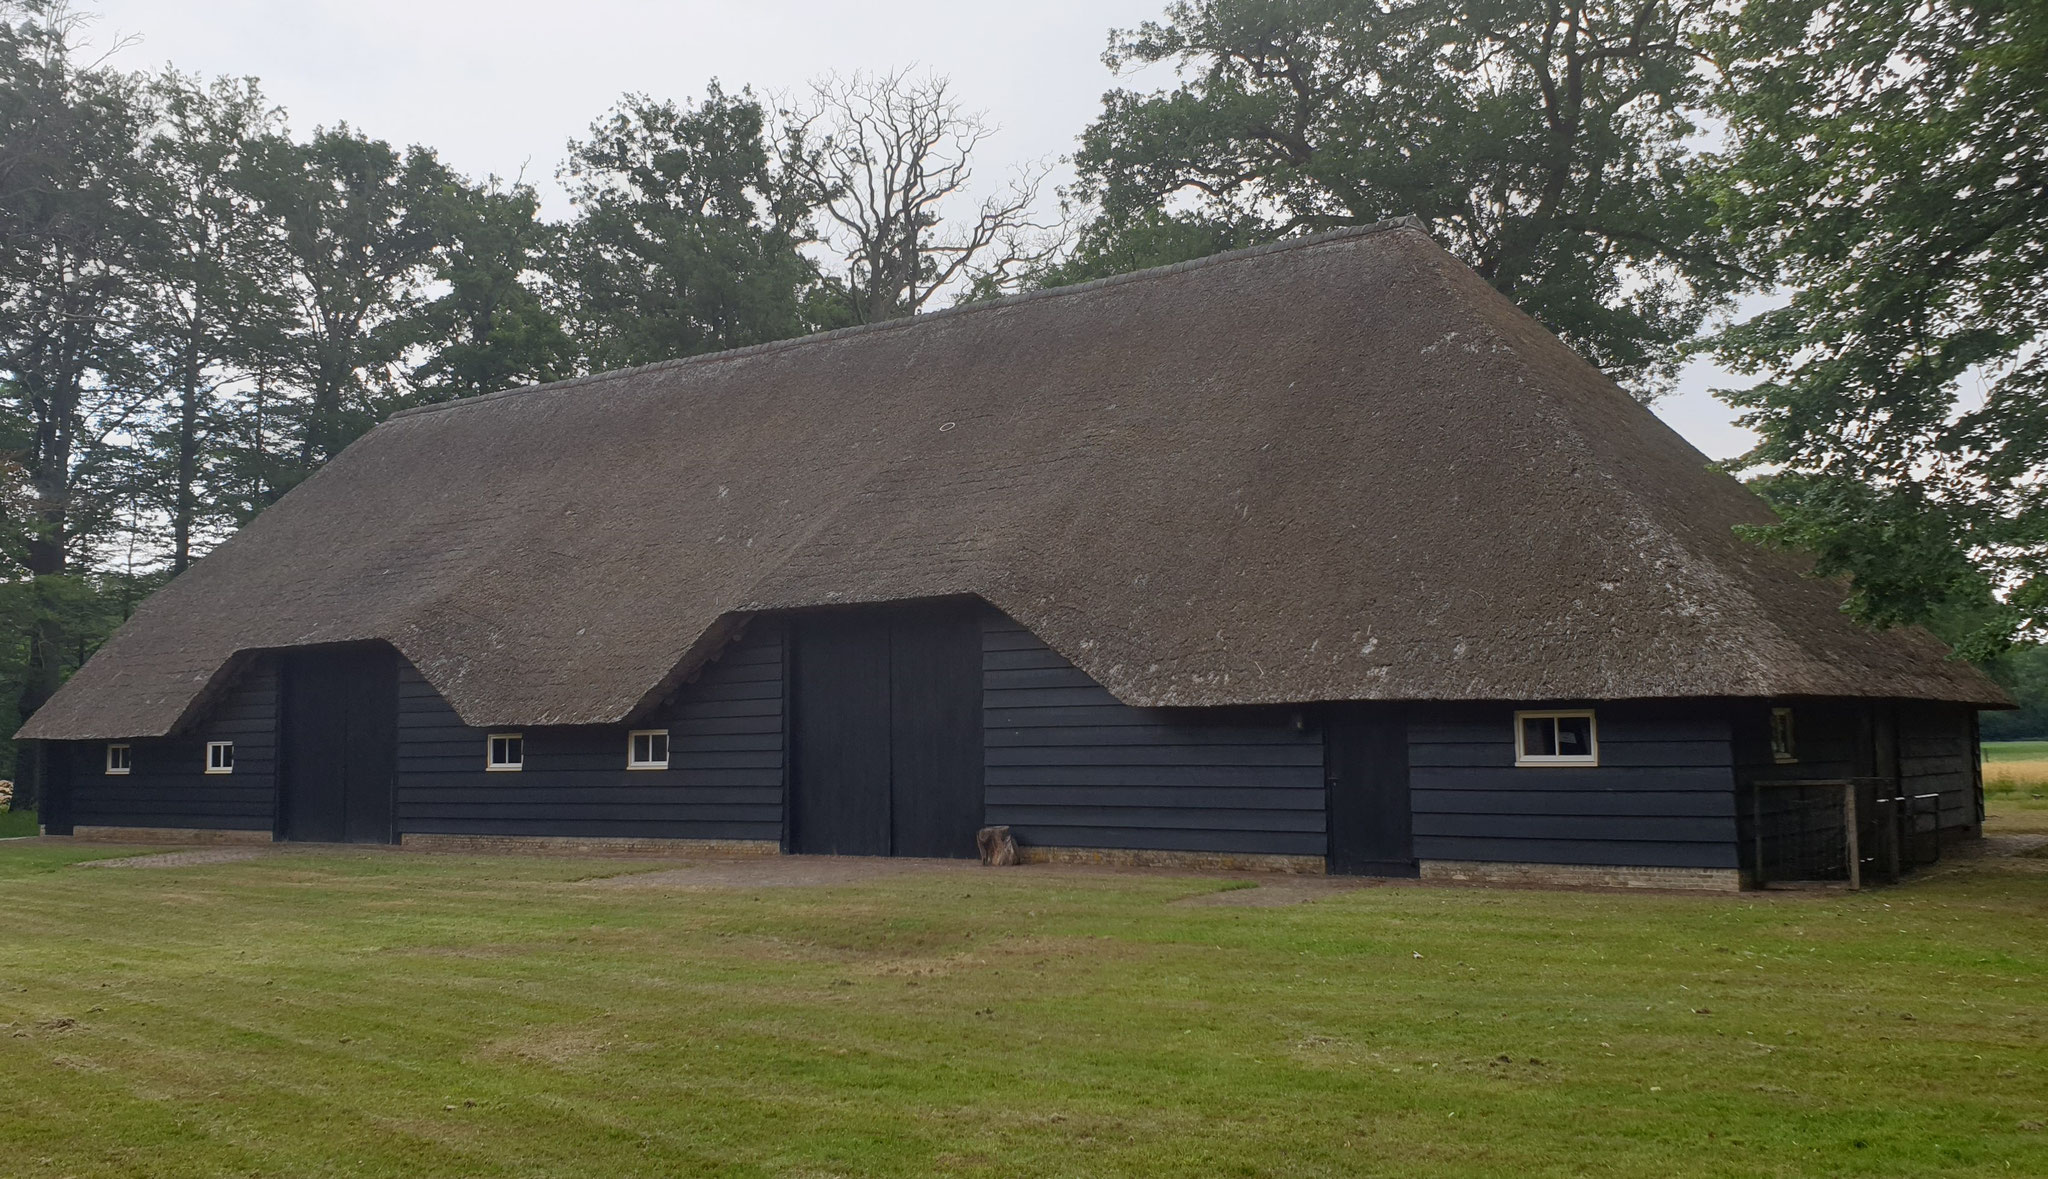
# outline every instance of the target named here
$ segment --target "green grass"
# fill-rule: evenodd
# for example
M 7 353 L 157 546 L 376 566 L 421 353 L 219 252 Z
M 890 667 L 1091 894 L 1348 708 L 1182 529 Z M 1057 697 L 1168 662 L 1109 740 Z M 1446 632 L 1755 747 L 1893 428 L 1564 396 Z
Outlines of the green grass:
M 1699 897 L 1381 886 L 1287 909 L 1174 904 L 1225 884 L 1195 876 L 1031 868 L 894 875 L 855 886 L 663 892 L 596 887 L 589 878 L 659 866 L 610 861 L 311 850 L 204 868 L 111 871 L 74 866 L 109 851 L 42 842 L 1 845 L 0 1171 L 10 1175 L 581 1176 L 1073 1175 L 1850 1176 L 2048 1174 L 2048 858 L 1954 862 L 1904 886 L 1867 892 Z M 2010 825 L 2048 831 L 2048 816 L 2020 814 Z
M 39 831 L 35 811 L 8 810 L 0 813 L 0 839 L 37 835 Z
M 1984 762 L 1991 763 L 2034 761 L 2048 761 L 2048 741 L 2009 741 L 2005 742 L 1984 742 L 1982 748 Z

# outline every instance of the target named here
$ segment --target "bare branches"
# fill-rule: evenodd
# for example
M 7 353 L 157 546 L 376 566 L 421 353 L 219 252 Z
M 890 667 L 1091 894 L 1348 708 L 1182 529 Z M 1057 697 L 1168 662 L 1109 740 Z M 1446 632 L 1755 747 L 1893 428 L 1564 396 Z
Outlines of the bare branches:
M 1019 169 L 1000 191 L 984 196 L 969 216 L 951 212 L 972 197 L 975 149 L 998 130 L 982 113 L 964 110 L 944 77 L 901 70 L 877 74 L 827 75 L 812 82 L 809 94 L 782 113 L 787 121 L 780 144 L 781 166 L 822 218 L 821 241 L 841 260 L 853 318 L 862 323 L 914 315 L 943 290 L 1001 285 L 1020 270 L 1044 262 L 1058 250 L 1064 235 L 1059 223 L 1042 221 L 1035 211 L 1052 164 L 1045 161 Z

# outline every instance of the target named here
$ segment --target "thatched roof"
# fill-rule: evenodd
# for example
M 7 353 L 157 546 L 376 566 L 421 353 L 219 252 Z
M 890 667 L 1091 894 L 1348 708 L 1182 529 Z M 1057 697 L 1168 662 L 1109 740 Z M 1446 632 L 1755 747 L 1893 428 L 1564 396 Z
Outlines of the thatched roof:
M 1839 613 L 1840 587 L 1803 577 L 1800 561 L 1738 539 L 1731 526 L 1769 518 L 1759 501 L 1415 228 L 1402 223 L 1305 239 L 1049 293 L 406 412 L 377 428 L 151 600 L 21 732 L 31 738 L 127 737 L 174 731 L 250 650 L 388 639 L 475 725 L 606 723 L 628 718 L 705 659 L 750 611 L 975 593 L 1012 615 L 1130 704 L 1225 705 L 1346 699 L 1588 699 L 1721 696 L 1870 696 L 2001 704 L 2003 693 L 1919 632 L 1868 633 Z

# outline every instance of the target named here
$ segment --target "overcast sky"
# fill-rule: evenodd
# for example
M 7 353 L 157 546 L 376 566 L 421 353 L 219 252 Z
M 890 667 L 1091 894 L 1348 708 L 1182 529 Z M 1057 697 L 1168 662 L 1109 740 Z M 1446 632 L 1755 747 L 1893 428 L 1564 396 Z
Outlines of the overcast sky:
M 256 76 L 301 132 L 344 121 L 377 138 L 433 146 L 453 166 L 475 177 L 523 175 L 548 194 L 552 213 L 566 211 L 552 178 L 566 143 L 627 90 L 681 99 L 700 95 L 709 79 L 770 93 L 791 90 L 826 70 L 887 69 L 913 63 L 951 77 L 964 103 L 986 110 L 1003 131 L 980 150 L 982 175 L 997 178 L 1013 164 L 1067 154 L 1115 80 L 1100 60 L 1109 28 L 1133 25 L 1162 13 L 1166 0 L 1030 0 L 1024 3 L 914 0 L 866 6 L 821 0 L 278 0 L 80 0 L 79 7 L 100 13 L 91 38 L 103 47 L 119 35 L 140 38 L 116 60 L 135 70 L 170 63 L 187 72 Z M 1706 391 L 1719 378 L 1701 364 L 1657 411 L 1711 457 L 1724 459 L 1747 448 L 1747 435 Z M 1130 80 L 1125 84 L 1160 85 L 1164 75 Z

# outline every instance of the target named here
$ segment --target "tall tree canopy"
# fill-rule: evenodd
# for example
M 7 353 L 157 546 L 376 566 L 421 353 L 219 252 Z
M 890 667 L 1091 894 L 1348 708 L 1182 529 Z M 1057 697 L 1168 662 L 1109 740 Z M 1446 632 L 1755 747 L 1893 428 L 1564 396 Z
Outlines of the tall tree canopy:
M 1744 280 L 1716 228 L 1686 145 L 1707 86 L 1696 57 L 1706 6 L 1674 0 L 1186 0 L 1169 8 L 1164 21 L 1113 34 L 1106 60 L 1114 69 L 1173 61 L 1184 78 L 1174 89 L 1153 93 L 1112 90 L 1077 155 L 1081 195 L 1097 204 L 1104 222 L 1083 247 L 1117 266 L 1154 247 L 1170 262 L 1209 241 L 1235 242 L 1249 225 L 1266 237 L 1413 215 L 1497 287 L 1638 393 L 1655 393 L 1704 317 Z M 1127 230 L 1140 236 L 1137 252 L 1116 243 Z
M 559 272 L 572 330 L 592 371 L 618 368 L 800 335 L 809 327 L 807 299 L 816 291 L 817 269 L 798 249 L 807 238 L 806 210 L 791 181 L 772 164 L 762 106 L 747 91 L 728 96 L 714 81 L 702 102 L 682 105 L 633 94 L 590 128 L 589 138 L 573 143 L 562 176 L 581 214 L 570 230 Z
M 425 353 L 408 375 L 423 400 L 438 401 L 564 378 L 575 372 L 576 349 L 548 295 L 546 271 L 563 235 L 560 227 L 541 220 L 539 197 L 530 184 L 503 185 L 494 178 L 479 188 L 450 182 L 434 200 L 431 215 L 438 246 L 432 269 L 442 291 L 415 312 L 409 339 Z
M 1785 520 L 1767 538 L 1817 552 L 1823 572 L 1853 577 L 1852 611 L 1875 624 L 1933 621 L 1961 609 L 1978 619 L 1966 649 L 1984 655 L 2015 636 L 2048 638 L 2048 6 L 2024 0 L 1797 0 L 1751 0 L 1719 45 L 1730 83 L 1724 97 L 1732 139 L 1724 160 L 1726 220 L 1755 265 L 1781 275 L 1791 301 L 1721 336 L 1723 360 L 1763 379 L 1751 389 L 1726 395 L 1763 439 L 1745 461 L 1774 472 L 1762 485 Z

